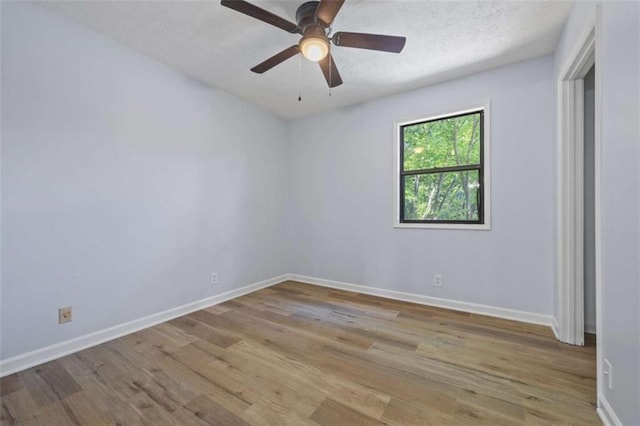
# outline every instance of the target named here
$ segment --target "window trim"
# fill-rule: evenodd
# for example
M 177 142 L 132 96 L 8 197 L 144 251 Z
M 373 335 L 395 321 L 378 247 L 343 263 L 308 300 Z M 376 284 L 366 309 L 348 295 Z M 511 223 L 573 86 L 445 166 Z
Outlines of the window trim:
M 398 147 L 400 156 L 399 163 L 399 177 L 400 181 L 399 194 L 399 210 L 400 208 L 399 220 L 403 223 L 427 223 L 481 225 L 484 224 L 484 199 L 483 194 L 484 186 L 483 182 L 484 132 L 484 109 L 475 111 L 455 114 L 440 118 L 436 118 L 426 119 L 417 123 L 400 125 L 398 129 L 399 141 Z M 427 169 L 404 170 L 404 129 L 409 126 L 413 126 L 417 124 L 424 124 L 474 115 L 480 115 L 480 129 L 479 127 L 480 141 L 479 164 L 469 164 L 453 166 L 439 167 L 435 167 Z M 405 180 L 407 176 L 450 173 L 467 171 L 478 170 L 478 177 L 480 185 L 477 202 L 479 207 L 477 220 L 437 220 L 403 219 L 405 211 Z
M 393 139 L 394 147 L 394 183 L 393 190 L 394 228 L 454 229 L 481 230 L 491 230 L 491 204 L 490 177 L 491 173 L 490 150 L 490 101 L 482 103 L 455 109 L 414 119 L 398 121 L 394 122 L 394 131 L 395 135 Z M 484 223 L 476 223 L 448 221 L 444 222 L 407 221 L 401 222 L 401 204 L 400 204 L 402 181 L 400 174 L 402 169 L 401 164 L 403 157 L 400 147 L 402 139 L 401 131 L 404 126 L 475 113 L 482 112 L 484 117 L 481 128 L 482 134 L 481 167 L 475 166 L 455 166 L 456 171 L 460 168 L 469 167 L 474 170 L 479 169 L 483 172 L 479 175 L 483 185 L 481 195 L 483 203 L 483 212 L 480 212 L 480 217 L 484 219 Z M 447 171 L 448 168 L 439 168 L 438 172 Z M 415 175 L 421 171 L 409 171 Z

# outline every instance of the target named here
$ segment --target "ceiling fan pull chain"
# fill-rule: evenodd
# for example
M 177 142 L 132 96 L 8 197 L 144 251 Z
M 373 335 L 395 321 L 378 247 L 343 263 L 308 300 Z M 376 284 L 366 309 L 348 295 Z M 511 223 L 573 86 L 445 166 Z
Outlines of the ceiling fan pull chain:
M 299 95 L 298 100 L 300 103 L 302 99 L 301 94 L 302 87 L 303 83 L 302 74 L 302 57 L 300 56 L 298 57 L 299 65 L 298 63 L 299 73 Z
M 333 82 L 332 77 L 332 67 L 333 65 L 332 60 L 331 49 L 329 45 L 329 81 L 332 82 Z M 330 82 L 329 87 L 329 95 L 331 98 L 332 92 L 332 85 Z

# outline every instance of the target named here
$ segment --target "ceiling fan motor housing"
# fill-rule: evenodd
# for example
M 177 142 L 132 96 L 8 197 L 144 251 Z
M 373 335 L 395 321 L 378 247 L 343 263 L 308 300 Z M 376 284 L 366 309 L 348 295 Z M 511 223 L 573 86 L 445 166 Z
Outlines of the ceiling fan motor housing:
M 316 10 L 318 9 L 319 1 L 308 1 L 308 2 L 301 4 L 296 11 L 296 19 L 301 34 L 307 34 L 313 32 L 319 34 L 321 34 L 326 37 L 326 30 L 329 26 L 318 19 L 315 19 Z

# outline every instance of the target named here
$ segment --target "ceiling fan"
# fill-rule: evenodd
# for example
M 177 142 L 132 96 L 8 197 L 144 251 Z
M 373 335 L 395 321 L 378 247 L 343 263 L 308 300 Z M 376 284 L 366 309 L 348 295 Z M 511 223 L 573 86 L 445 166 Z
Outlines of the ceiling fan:
M 256 73 L 263 73 L 299 53 L 309 60 L 318 62 L 328 84 L 331 88 L 342 84 L 342 80 L 330 52 L 330 41 L 336 46 L 357 48 L 400 53 L 405 45 L 406 37 L 348 32 L 337 32 L 331 35 L 331 25 L 345 0 L 330 0 L 310 1 L 299 6 L 296 12 L 296 24 L 243 0 L 221 0 L 222 5 L 239 12 L 278 27 L 293 34 L 301 34 L 302 36 L 298 44 L 289 47 L 266 60 L 250 70 Z

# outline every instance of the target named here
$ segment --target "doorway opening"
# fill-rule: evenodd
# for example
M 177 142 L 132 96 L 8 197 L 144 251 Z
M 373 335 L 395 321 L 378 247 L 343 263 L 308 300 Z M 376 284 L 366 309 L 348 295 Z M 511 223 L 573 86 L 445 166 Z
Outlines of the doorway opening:
M 557 253 L 558 321 L 556 333 L 560 341 L 574 345 L 584 346 L 585 320 L 585 85 L 584 79 L 595 64 L 595 28 L 591 28 L 578 45 L 575 51 L 562 71 L 558 82 L 557 193 Z M 598 278 L 599 191 L 599 173 L 598 102 L 599 96 L 597 85 L 598 79 L 594 77 L 593 106 L 593 158 L 593 189 L 590 212 L 593 212 L 593 224 L 587 226 L 592 237 L 594 255 L 589 260 L 593 260 L 592 275 L 597 294 Z M 595 297 L 596 319 L 597 325 L 598 301 L 598 297 Z
M 597 65 L 596 22 L 598 14 L 597 10 L 593 22 L 579 39 L 574 50 L 559 74 L 558 85 L 557 150 L 556 155 L 557 167 L 556 258 L 557 308 L 553 327 L 558 339 L 566 344 L 596 346 L 596 399 L 599 405 L 602 383 L 602 351 L 595 338 L 602 340 L 601 325 L 601 201 L 600 80 Z
M 595 250 L 595 122 L 595 65 L 590 68 L 583 80 L 584 100 L 584 127 L 583 174 L 584 178 L 583 191 L 583 199 L 584 221 L 583 228 L 584 242 L 583 246 L 584 252 L 583 262 L 584 270 L 584 321 L 585 343 L 595 345 L 596 325 Z

